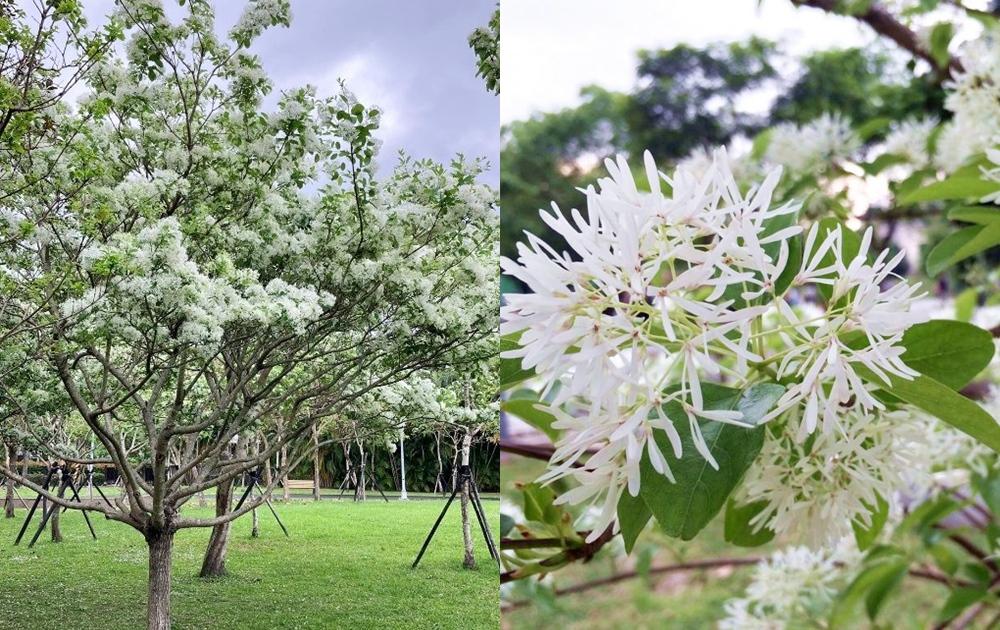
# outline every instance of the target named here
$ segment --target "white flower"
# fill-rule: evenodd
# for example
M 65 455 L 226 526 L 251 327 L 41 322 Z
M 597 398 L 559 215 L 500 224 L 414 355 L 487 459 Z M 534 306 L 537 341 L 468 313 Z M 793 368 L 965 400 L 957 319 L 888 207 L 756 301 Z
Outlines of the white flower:
M 860 140 L 847 120 L 838 115 L 825 114 L 805 124 L 782 123 L 773 128 L 765 155 L 766 162 L 783 166 L 796 175 L 817 174 L 826 170 L 835 162 L 848 157 L 861 146 Z
M 870 227 L 863 235 L 859 251 L 851 261 L 843 261 L 840 228 L 831 231 L 813 253 L 812 248 L 817 238 L 818 224 L 808 234 L 802 267 L 796 281 L 807 278 L 813 282 L 830 286 L 830 307 L 820 320 L 803 321 L 783 299 L 777 302 L 785 333 L 781 334 L 787 346 L 777 369 L 778 377 L 796 377 L 768 417 L 775 417 L 804 400 L 805 407 L 798 435 L 800 439 L 816 430 L 821 417 L 824 432 L 829 432 L 838 426 L 838 419 L 845 409 L 857 406 L 867 411 L 885 408 L 872 394 L 856 370 L 865 367 L 887 383 L 892 376 L 910 380 L 918 374 L 900 359 L 904 349 L 900 344 L 903 334 L 911 325 L 928 320 L 927 313 L 912 311 L 919 287 L 899 280 L 886 290 L 881 286 L 889 280 L 896 280 L 893 271 L 903 258 L 903 251 L 888 261 L 888 251 L 884 250 L 869 264 L 868 257 L 873 232 Z M 832 253 L 832 264 L 822 266 L 821 259 Z
M 532 293 L 510 295 L 501 310 L 501 334 L 520 333 L 519 349 L 504 354 L 537 371 L 548 389 L 555 389 L 554 406 L 578 399 L 579 417 L 564 416 L 559 423 L 566 436 L 558 445 L 547 480 L 569 474 L 569 465 L 589 451 L 598 451 L 589 461 L 595 465 L 616 461 L 628 468 L 628 491 L 638 494 L 638 461 L 647 449 L 656 470 L 669 477 L 669 466 L 651 438 L 654 427 L 667 432 L 677 457 L 681 445 L 671 421 L 661 411 L 662 405 L 674 399 L 681 403 L 698 450 L 712 466 L 718 467 L 700 433 L 701 420 L 740 423 L 740 412 L 705 410 L 701 382 L 704 377 L 717 379 L 723 371 L 715 356 L 720 350 L 738 356 L 741 366 L 762 359 L 748 347 L 749 321 L 763 312 L 763 307 L 734 308 L 734 299 L 719 299 L 732 286 L 753 298 L 773 290 L 774 281 L 788 258 L 783 241 L 799 230 L 795 226 L 764 236 L 767 220 L 798 210 L 792 203 L 772 209 L 770 200 L 781 170 L 777 169 L 744 196 L 735 184 L 724 152 L 718 152 L 711 167 L 701 177 L 680 168 L 671 180 L 672 197 L 661 194 L 660 176 L 648 153 L 644 163 L 652 192 L 639 191 L 623 158 L 607 164 L 610 175 L 587 192 L 587 217 L 574 209 L 568 216 L 557 208 L 541 217 L 566 240 L 574 254 L 561 253 L 531 234 L 518 247 L 518 260 L 501 259 L 502 270 L 528 284 Z M 669 396 L 660 393 L 670 376 L 680 379 L 681 387 Z M 774 256 L 764 248 L 777 243 L 781 254 Z
M 911 118 L 900 122 L 894 123 L 885 141 L 884 149 L 886 153 L 903 157 L 914 169 L 921 169 L 930 166 L 932 159 L 929 153 L 929 137 L 938 124 L 937 120 L 930 118 Z
M 964 70 L 954 75 L 952 79 L 944 84 L 947 91 L 945 107 L 954 114 L 952 120 L 946 124 L 938 139 L 938 162 L 947 171 L 951 172 L 961 167 L 973 156 L 989 148 L 1000 133 L 1000 35 L 986 30 L 981 37 L 963 44 L 959 54 Z
M 781 378 L 788 386 L 778 405 L 763 421 L 785 414 L 799 420 L 799 438 L 815 430 L 822 416 L 825 433 L 832 434 L 844 415 L 883 407 L 857 373 L 862 366 L 878 376 L 912 377 L 915 373 L 900 360 L 902 332 L 925 317 L 910 311 L 917 289 L 897 280 L 892 272 L 902 259 L 882 252 L 869 262 L 872 232 L 865 233 L 857 256 L 845 261 L 839 228 L 820 238 L 817 225 L 806 237 L 806 254 L 792 284 L 824 286 L 831 294 L 828 312 L 803 320 L 785 300 L 788 287 L 781 283 L 790 255 L 789 240 L 802 231 L 793 219 L 799 205 L 772 203 L 782 168 L 777 167 L 743 193 L 737 184 L 722 149 L 697 173 L 680 166 L 670 178 L 659 173 L 648 152 L 644 164 L 651 191 L 639 190 L 624 159 L 606 163 L 610 176 L 586 191 L 587 210 L 542 212 L 543 221 L 570 246 L 562 253 L 530 233 L 517 247 L 518 259 L 501 258 L 501 269 L 528 285 L 530 293 L 510 294 L 501 309 L 501 334 L 517 336 L 517 348 L 501 354 L 536 372 L 560 433 L 542 483 L 569 477 L 581 484 L 559 499 L 568 503 L 593 502 L 603 524 L 613 522 L 621 491 L 637 497 L 641 489 L 640 462 L 647 456 L 655 472 L 673 481 L 671 459 L 684 456 L 677 422 L 686 422 L 696 453 L 715 469 L 720 467 L 701 431 L 703 421 L 748 425 L 740 411 L 711 409 L 704 392 L 707 381 L 742 388 L 766 378 Z M 660 179 L 669 184 L 670 194 L 664 194 Z
M 794 535 L 817 547 L 851 535 L 851 522 L 857 520 L 868 524 L 879 497 L 888 502 L 903 482 L 903 472 L 924 467 L 928 464 L 920 458 L 926 438 L 918 425 L 908 422 L 909 411 L 897 411 L 872 414 L 856 410 L 842 415 L 837 432 L 817 433 L 815 439 L 803 442 L 788 435 L 772 436 L 766 442 L 757 463 L 749 471 L 740 492 L 749 500 L 764 500 L 768 505 L 750 522 L 754 527 L 770 529 L 780 536 Z
M 787 627 L 799 627 L 825 615 L 834 600 L 835 595 L 855 569 L 860 557 L 852 541 L 845 539 L 827 548 L 815 550 L 804 547 L 791 547 L 777 552 L 755 566 L 753 576 L 744 597 L 727 601 L 724 607 L 727 616 L 718 625 L 719 630 L 744 630 L 748 629 L 781 630 Z

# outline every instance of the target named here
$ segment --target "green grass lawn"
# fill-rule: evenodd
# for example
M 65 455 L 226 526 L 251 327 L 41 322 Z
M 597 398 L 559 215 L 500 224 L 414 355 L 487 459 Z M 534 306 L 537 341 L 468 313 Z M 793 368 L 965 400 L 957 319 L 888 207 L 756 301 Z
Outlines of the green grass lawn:
M 249 515 L 234 523 L 227 564 L 229 577 L 209 581 L 196 577 L 209 534 L 207 529 L 182 530 L 174 541 L 172 618 L 176 629 L 277 628 L 496 628 L 500 625 L 497 571 L 477 531 L 476 545 L 478 570 L 463 570 L 460 513 L 456 501 L 416 571 L 409 566 L 445 501 L 384 502 L 371 500 L 365 503 L 328 501 L 275 504 L 292 537 L 286 538 L 267 510 L 260 512 L 261 538 L 251 539 Z M 141 535 L 129 527 L 92 516 L 99 540 L 91 540 L 80 512 L 63 514 L 64 543 L 52 544 L 45 532 L 33 549 L 12 544 L 26 512 L 19 509 L 17 519 L 0 519 L 0 628 L 24 630 L 59 628 L 143 628 L 145 623 L 147 551 Z M 499 503 L 487 500 L 484 505 L 493 518 L 494 535 L 498 530 Z M 208 514 L 207 510 L 191 509 L 191 514 Z

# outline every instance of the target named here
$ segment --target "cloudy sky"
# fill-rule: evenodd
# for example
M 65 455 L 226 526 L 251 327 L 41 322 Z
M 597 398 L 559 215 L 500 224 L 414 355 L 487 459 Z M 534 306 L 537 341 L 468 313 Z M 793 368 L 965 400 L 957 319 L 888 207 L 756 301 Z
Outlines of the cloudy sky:
M 785 51 L 796 54 L 815 49 L 861 45 L 875 39 L 868 28 L 851 18 L 831 16 L 815 9 L 797 9 L 787 0 L 699 0 L 695 2 L 675 0 L 633 0 L 611 3 L 600 0 L 503 0 L 501 15 L 503 92 L 501 96 L 501 118 L 504 123 L 523 118 L 536 111 L 548 111 L 576 104 L 581 87 L 592 84 L 615 90 L 627 90 L 635 84 L 636 51 L 643 48 L 667 48 L 682 42 L 699 45 L 719 41 L 738 41 L 756 35 L 783 42 Z
M 338 78 L 343 78 L 362 101 L 382 107 L 383 170 L 395 163 L 395 153 L 402 148 L 413 156 L 448 161 L 457 153 L 488 158 L 493 167 L 484 180 L 497 183 L 499 101 L 475 74 L 475 58 L 466 40 L 473 29 L 488 22 L 496 0 L 421 0 L 414 2 L 399 0 L 291 0 L 293 18 L 291 27 L 271 29 L 253 46 L 279 90 L 309 83 L 317 86 L 321 95 L 335 93 Z M 219 30 L 224 32 L 236 21 L 245 3 L 238 0 L 215 0 Z M 92 26 L 100 23 L 113 6 L 113 0 L 86 0 L 85 7 Z M 163 0 L 168 9 L 172 0 Z

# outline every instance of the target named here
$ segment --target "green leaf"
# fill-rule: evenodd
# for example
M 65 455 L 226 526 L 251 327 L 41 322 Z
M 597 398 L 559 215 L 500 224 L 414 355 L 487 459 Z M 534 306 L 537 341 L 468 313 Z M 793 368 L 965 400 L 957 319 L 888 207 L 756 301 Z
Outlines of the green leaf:
M 939 541 L 929 547 L 928 551 L 934 559 L 936 566 L 948 575 L 953 575 L 959 567 L 959 558 L 958 553 L 949 542 L 943 541 Z
M 871 524 L 865 525 L 858 517 L 851 523 L 857 545 L 859 550 L 865 551 L 873 545 L 886 523 L 889 510 L 889 506 L 887 502 L 881 495 L 877 495 L 877 499 L 875 509 L 870 511 Z
M 996 451 L 1000 452 L 1000 424 L 985 411 L 979 405 L 932 378 L 922 375 L 910 380 L 890 375 L 891 384 L 887 384 L 866 368 L 861 367 L 856 371 L 866 380 L 885 389 L 894 396 L 916 406 L 959 429 Z
M 968 288 L 957 295 L 954 301 L 955 309 L 955 317 L 957 321 L 969 322 L 971 319 L 978 301 L 978 290 L 975 288 Z
M 866 610 L 870 618 L 874 618 L 889 592 L 898 585 L 907 570 L 907 560 L 899 551 L 889 548 L 884 553 L 880 553 L 870 561 L 866 559 L 866 564 L 844 591 L 840 595 L 833 607 L 829 621 L 830 630 L 838 628 L 851 627 L 858 606 L 864 599 Z
M 927 500 L 921 503 L 896 526 L 895 531 L 899 532 L 912 531 L 922 537 L 932 530 L 936 524 L 963 506 L 949 496 L 942 496 L 936 499 Z
M 559 431 L 551 426 L 556 419 L 554 415 L 544 410 L 545 404 L 535 399 L 518 398 L 504 401 L 500 404 L 502 410 L 516 416 L 536 429 L 542 432 L 554 442 L 559 438 Z
M 950 56 L 948 48 L 954 34 L 954 27 L 952 23 L 948 22 L 940 22 L 933 27 L 929 39 L 931 55 L 939 68 L 947 68 L 950 60 Z
M 879 156 L 872 161 L 862 166 L 867 174 L 872 175 L 876 175 L 891 166 L 908 162 L 909 160 L 904 156 L 890 153 L 886 153 Z
M 501 358 L 499 370 L 500 381 L 499 390 L 504 391 L 510 389 L 520 383 L 535 375 L 534 370 L 522 369 L 520 358 Z M 500 341 L 500 352 L 505 352 L 518 349 L 520 346 L 518 342 L 520 333 L 501 336 Z
M 989 332 L 968 323 L 949 320 L 933 320 L 910 327 L 904 335 L 900 344 L 906 349 L 901 358 L 911 368 L 958 391 L 989 365 L 995 350 L 992 336 Z
M 502 513 L 500 515 L 500 536 L 505 537 L 512 531 L 515 526 L 515 522 L 514 518 L 506 514 Z
M 666 534 L 686 540 L 692 539 L 720 510 L 760 451 L 764 438 L 764 427 L 749 429 L 711 421 L 701 421 L 700 427 L 709 449 L 721 468 L 715 471 L 696 450 L 686 414 L 678 403 L 672 402 L 664 406 L 665 413 L 674 422 L 682 441 L 682 457 L 674 458 L 665 431 L 654 431 L 654 438 L 667 459 L 677 483 L 673 483 L 653 468 L 647 451 L 641 463 L 641 496 Z M 743 412 L 745 422 L 754 425 L 767 413 L 784 391 L 782 386 L 774 384 L 757 384 L 743 391 L 706 383 L 703 387 L 705 409 L 737 409 Z
M 1000 472 L 993 470 L 986 476 L 976 475 L 973 480 L 974 486 L 979 494 L 982 498 L 991 512 L 995 515 L 1000 514 Z
M 524 514 L 526 520 L 553 525 L 559 524 L 563 511 L 559 506 L 554 505 L 555 494 L 551 488 L 542 486 L 536 483 L 528 483 L 521 488 L 524 500 Z
M 908 570 L 907 561 L 895 561 L 890 564 L 890 568 L 885 568 L 879 571 L 881 577 L 872 583 L 865 599 L 865 609 L 870 620 L 874 621 L 889 595 L 900 585 Z
M 737 546 L 746 547 L 757 547 L 771 541 L 775 535 L 774 531 L 762 526 L 757 532 L 750 522 L 754 517 L 767 507 L 768 502 L 764 500 L 756 501 L 743 505 L 737 505 L 731 498 L 727 504 L 724 520 L 724 537 L 725 541 Z
M 947 236 L 934 247 L 927 256 L 926 267 L 928 275 L 935 276 L 949 267 L 960 261 L 1000 244 L 1000 220 L 983 225 L 975 225 L 964 228 Z
M 752 141 L 751 155 L 752 159 L 757 160 L 761 159 L 765 154 L 773 136 L 773 128 L 769 128 L 757 134 Z
M 951 209 L 948 213 L 948 219 L 955 221 L 959 221 L 984 225 L 1000 221 L 1000 207 L 994 206 L 961 206 Z
M 638 537 L 652 516 L 651 512 L 641 497 L 632 497 L 627 490 L 622 493 L 619 501 L 617 510 L 619 524 L 626 552 L 630 554 Z
M 952 619 L 969 606 L 984 599 L 987 595 L 988 591 L 982 587 L 972 586 L 966 587 L 957 587 L 952 590 L 944 605 L 938 614 L 937 621 L 944 622 Z
M 877 135 L 879 135 L 886 131 L 892 122 L 892 119 L 885 117 L 878 117 L 869 120 L 855 128 L 855 133 L 859 136 L 862 141 L 866 141 Z
M 919 202 L 931 201 L 950 200 L 978 199 L 1000 190 L 1000 185 L 985 180 L 978 174 L 956 172 L 956 173 L 942 181 L 938 181 L 903 195 L 898 202 L 902 205 L 907 205 Z

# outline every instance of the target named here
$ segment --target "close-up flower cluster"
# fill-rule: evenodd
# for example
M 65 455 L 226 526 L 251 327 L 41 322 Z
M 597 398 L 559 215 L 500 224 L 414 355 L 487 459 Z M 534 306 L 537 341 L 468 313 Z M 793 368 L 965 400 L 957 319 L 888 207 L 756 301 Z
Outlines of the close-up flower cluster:
M 570 476 L 582 485 L 557 500 L 567 502 L 593 501 L 602 507 L 593 537 L 614 520 L 621 491 L 640 493 L 640 461 L 646 452 L 655 470 L 673 481 L 670 465 L 653 436 L 659 430 L 668 436 L 673 459 L 684 455 L 677 422 L 686 422 L 695 450 L 716 470 L 720 466 L 702 435 L 701 424 L 706 420 L 750 427 L 739 411 L 714 409 L 705 404 L 702 383 L 709 380 L 740 388 L 774 379 L 783 384 L 786 391 L 760 423 L 782 416 L 795 425 L 791 432 L 798 443 L 820 429 L 820 441 L 838 441 L 870 422 L 869 413 L 886 408 L 858 372 L 865 369 L 887 384 L 892 377 L 910 379 L 917 374 L 902 361 L 900 340 L 909 327 L 928 318 L 912 308 L 920 290 L 893 274 L 903 255 L 882 251 L 872 257 L 870 229 L 852 251 L 841 228 L 814 223 L 798 244 L 797 204 L 771 202 L 782 169 L 772 169 L 762 183 L 743 192 L 734 180 L 725 151 L 718 151 L 709 169 L 699 176 L 680 168 L 670 177 L 659 173 L 647 152 L 644 172 L 653 189 L 640 192 L 625 161 L 608 162 L 609 177 L 587 192 L 587 217 L 575 210 L 567 214 L 556 208 L 544 219 L 573 249 L 561 254 L 532 235 L 518 247 L 519 260 L 501 258 L 502 271 L 522 280 L 533 292 L 510 295 L 501 310 L 501 334 L 519 334 L 519 348 L 502 354 L 536 370 L 560 418 L 553 426 L 563 430 L 543 482 Z M 820 313 L 797 307 L 802 298 L 823 293 L 830 308 Z M 673 402 L 683 410 L 683 418 L 669 417 L 664 410 Z M 869 487 L 859 499 L 872 501 L 876 487 Z M 850 515 L 865 512 L 859 502 Z

